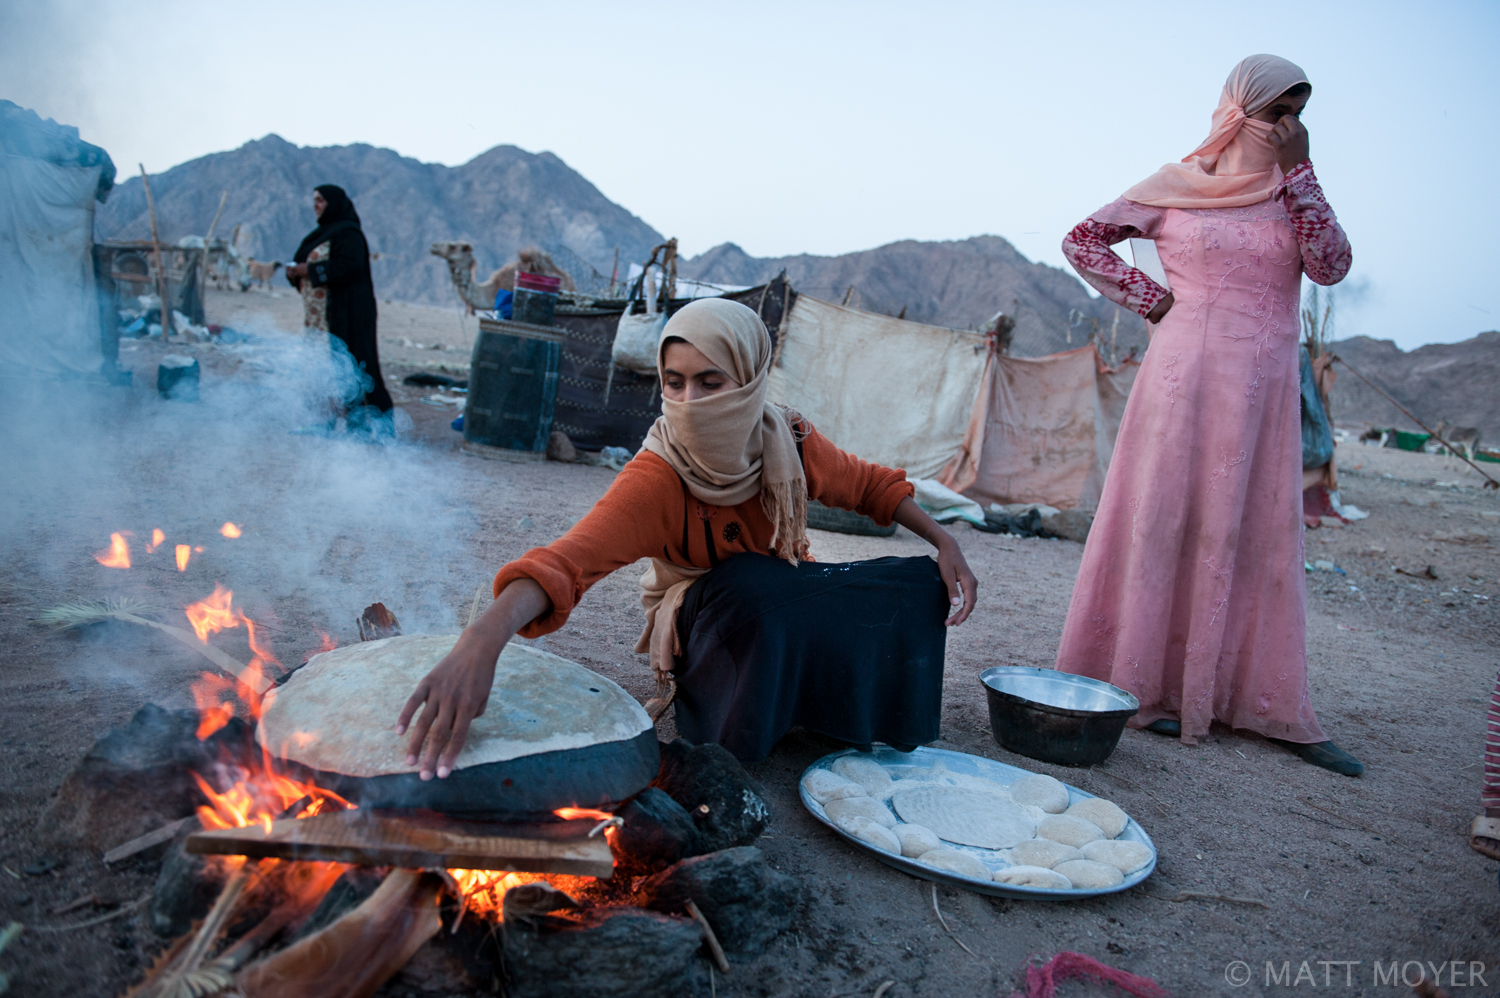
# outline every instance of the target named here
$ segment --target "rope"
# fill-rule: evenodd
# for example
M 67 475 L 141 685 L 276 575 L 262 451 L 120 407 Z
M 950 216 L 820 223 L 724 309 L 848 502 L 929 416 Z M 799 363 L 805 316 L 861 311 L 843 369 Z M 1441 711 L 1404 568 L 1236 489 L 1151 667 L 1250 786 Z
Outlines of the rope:
M 1482 488 L 1491 489 L 1500 489 L 1500 484 L 1466 456 L 1461 453 L 1439 435 L 1430 429 L 1390 395 L 1372 382 L 1341 357 L 1334 355 L 1333 360 L 1342 364 L 1414 422 L 1451 453 L 1465 462 L 1485 479 L 1486 483 Z

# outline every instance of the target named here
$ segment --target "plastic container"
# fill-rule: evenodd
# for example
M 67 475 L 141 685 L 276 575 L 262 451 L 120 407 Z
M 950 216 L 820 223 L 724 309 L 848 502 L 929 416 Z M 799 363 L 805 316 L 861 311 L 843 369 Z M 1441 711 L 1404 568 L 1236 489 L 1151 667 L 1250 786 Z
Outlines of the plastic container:
M 986 669 L 979 675 L 987 694 L 992 731 L 997 742 L 1005 749 L 1034 759 L 1063 765 L 1086 766 L 1103 762 L 1115 749 L 1128 719 L 1140 710 L 1139 701 L 1131 694 L 1111 684 L 1081 676 L 1030 667 L 1010 666 Z
M 526 272 L 517 272 L 515 278 L 511 320 L 541 326 L 553 326 L 561 280 L 557 277 Z

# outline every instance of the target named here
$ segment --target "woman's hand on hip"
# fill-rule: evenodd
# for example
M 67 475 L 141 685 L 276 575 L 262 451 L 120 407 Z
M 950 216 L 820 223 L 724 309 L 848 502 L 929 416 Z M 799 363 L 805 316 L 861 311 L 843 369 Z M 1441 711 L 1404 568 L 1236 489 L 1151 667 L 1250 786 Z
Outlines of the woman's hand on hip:
M 945 532 L 946 540 L 939 543 L 937 561 L 941 577 L 948 589 L 950 605 L 954 612 L 945 622 L 945 626 L 956 626 L 962 624 L 969 616 L 977 601 L 977 580 L 968 565 L 956 540 Z
M 1283 115 L 1273 127 L 1269 135 L 1269 140 L 1276 150 L 1278 163 L 1283 173 L 1288 174 L 1300 163 L 1309 158 L 1309 138 L 1307 130 L 1298 117 L 1291 115 Z
M 1165 297 L 1161 299 L 1146 317 L 1147 321 L 1154 325 L 1160 323 L 1174 305 L 1175 301 L 1173 294 L 1169 292 Z
M 511 582 L 480 618 L 462 634 L 452 650 L 420 682 L 398 717 L 396 733 L 404 734 L 419 708 L 423 710 L 413 729 L 408 747 L 406 765 L 418 765 L 421 779 L 447 778 L 465 744 L 471 722 L 486 711 L 497 661 L 506 644 L 522 626 L 551 610 L 551 601 L 539 584 L 527 577 Z

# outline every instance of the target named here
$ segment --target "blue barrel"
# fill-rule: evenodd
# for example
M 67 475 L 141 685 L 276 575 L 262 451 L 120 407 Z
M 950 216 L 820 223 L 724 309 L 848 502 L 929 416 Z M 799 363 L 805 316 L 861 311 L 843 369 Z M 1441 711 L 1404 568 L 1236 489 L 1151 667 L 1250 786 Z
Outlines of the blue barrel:
M 480 320 L 480 331 L 473 348 L 463 429 L 465 441 L 512 451 L 545 453 L 551 431 L 557 391 L 562 331 L 556 328 L 502 320 Z

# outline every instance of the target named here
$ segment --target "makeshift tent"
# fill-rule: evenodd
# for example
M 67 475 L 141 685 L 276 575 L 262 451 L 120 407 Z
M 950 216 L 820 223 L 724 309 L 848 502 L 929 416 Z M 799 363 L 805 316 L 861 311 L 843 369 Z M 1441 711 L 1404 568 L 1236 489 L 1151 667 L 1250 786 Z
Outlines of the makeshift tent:
M 92 255 L 94 201 L 105 199 L 113 185 L 115 168 L 105 150 L 81 141 L 77 129 L 46 120 L 8 101 L 0 100 L 0 372 L 24 371 L 52 375 L 100 372 L 103 361 L 100 315 Z
M 961 446 L 938 477 L 943 484 L 983 503 L 1042 503 L 1062 509 L 1096 510 L 1127 398 L 1140 365 L 1131 358 L 1114 368 L 1107 367 L 1093 345 L 1036 359 L 1011 357 L 991 352 Z
M 768 379 L 768 398 L 797 409 L 838 446 L 868 461 L 906 470 L 910 478 L 934 478 L 961 445 L 985 368 L 986 339 L 983 334 L 936 327 L 849 308 L 798 295 L 776 345 L 776 358 Z

